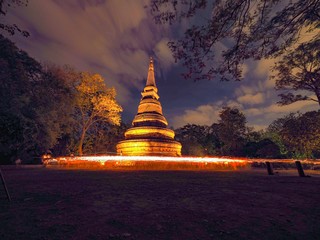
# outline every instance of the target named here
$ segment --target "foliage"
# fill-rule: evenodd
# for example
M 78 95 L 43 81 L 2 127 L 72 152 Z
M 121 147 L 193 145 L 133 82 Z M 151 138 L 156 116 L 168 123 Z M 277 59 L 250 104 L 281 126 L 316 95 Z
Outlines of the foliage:
M 0 103 L 0 155 L 1 163 L 11 163 L 20 158 L 24 163 L 31 162 L 36 158 L 40 161 L 40 156 L 49 150 L 55 155 L 65 155 L 75 152 L 75 146 L 79 147 L 79 138 L 88 153 L 100 151 L 106 146 L 106 152 L 114 147 L 110 142 L 117 139 L 117 134 L 122 132 L 125 126 L 116 127 L 112 124 L 120 124 L 120 114 L 121 108 L 115 100 L 115 89 L 106 87 L 101 75 L 78 72 L 67 66 L 62 67 L 49 64 L 42 65 L 32 58 L 25 52 L 19 49 L 9 40 L 0 35 L 0 92 L 2 99 Z
M 203 126 L 192 124 L 188 124 L 176 130 L 176 139 L 182 143 L 182 155 L 188 155 L 200 156 L 211 155 L 220 155 L 239 156 L 243 154 L 243 148 L 246 142 L 248 132 L 248 128 L 246 126 L 246 120 L 244 114 L 235 108 L 225 107 L 220 113 L 220 119 L 218 123 L 215 123 L 210 126 Z
M 212 148 L 211 143 L 212 145 L 212 141 L 210 141 L 210 128 L 207 126 L 203 126 L 192 124 L 188 124 L 176 130 L 175 130 L 177 142 L 178 140 L 182 145 L 182 154 L 184 155 L 197 156 L 204 156 L 210 154 L 211 154 Z
M 290 53 L 284 56 L 282 60 L 277 63 L 273 69 L 278 73 L 272 77 L 276 79 L 276 88 L 279 90 L 284 90 L 287 92 L 280 94 L 281 99 L 280 104 L 285 105 L 298 101 L 305 100 L 309 100 L 317 102 L 320 106 L 320 39 L 304 44 L 302 44 L 296 49 Z M 304 95 L 298 94 L 294 94 L 291 92 L 300 92 L 303 91 L 310 93 Z M 311 92 L 313 94 L 315 94 L 315 97 L 309 96 Z
M 280 149 L 280 153 L 283 155 L 289 155 L 289 153 L 287 148 L 285 145 L 281 136 L 281 130 L 282 130 L 285 123 L 288 119 L 292 118 L 293 113 L 291 113 L 291 114 L 275 120 L 270 124 L 266 130 L 265 137 L 270 139 L 278 145 Z
M 79 117 L 80 130 L 79 128 L 80 135 L 78 147 L 78 152 L 81 156 L 83 153 L 83 143 L 87 132 L 90 127 L 94 124 L 101 121 L 116 125 L 120 125 L 120 113 L 122 109 L 115 99 L 116 93 L 115 88 L 108 88 L 104 82 L 103 78 L 98 74 L 92 74 L 84 72 L 80 76 L 80 83 L 76 87 L 77 91 L 76 100 L 76 110 Z
M 244 147 L 245 154 L 247 157 L 258 158 L 277 159 L 282 158 L 279 146 L 274 142 L 270 139 L 266 138 L 256 142 L 252 141 L 247 143 Z
M 266 0 L 214 0 L 209 7 L 209 0 L 187 0 L 183 1 L 169 0 L 152 0 L 150 4 L 150 9 L 157 23 L 173 23 L 182 19 L 193 19 L 191 26 L 184 32 L 184 37 L 177 41 L 169 42 L 168 45 L 172 51 L 175 59 L 181 61 L 188 71 L 183 75 L 187 78 L 193 78 L 197 80 L 204 79 L 212 79 L 220 76 L 222 80 L 229 80 L 232 78 L 238 80 L 242 80 L 242 69 L 244 61 L 248 59 L 260 60 L 262 58 L 268 58 L 278 56 L 282 54 L 288 49 L 296 44 L 302 37 L 302 32 L 307 32 L 315 35 L 314 39 L 319 39 L 320 13 L 320 0 L 300 0 L 286 1 L 274 0 L 270 1 Z
M 278 159 L 283 158 L 320 158 L 320 111 L 314 111 L 303 114 L 296 114 L 292 113 L 282 118 L 277 119 L 268 127 L 266 131 L 256 131 L 246 126 L 246 119 L 244 114 L 237 108 L 225 107 L 220 111 L 220 118 L 217 123 L 212 124 L 211 127 L 192 124 L 188 124 L 180 128 L 175 130 L 177 140 L 182 143 L 182 155 L 204 156 L 208 155 L 215 156 L 244 156 L 254 158 Z
M 74 135 L 73 132 L 77 123 L 75 117 L 75 103 L 76 91 L 75 87 L 79 80 L 79 73 L 69 66 L 63 66 L 63 67 L 51 64 L 47 64 L 43 66 L 44 77 L 48 79 L 53 86 L 65 86 L 65 92 L 59 96 L 55 96 L 54 103 L 58 104 L 56 107 L 58 110 L 57 114 L 59 115 L 58 121 L 61 127 L 60 133 L 56 135 L 57 140 L 55 145 L 51 148 L 53 155 L 63 155 L 70 154 L 70 145 L 71 139 Z M 48 105 L 45 102 L 44 105 Z
M 27 6 L 28 2 L 28 0 L 0 0 L 0 17 L 3 18 L 5 17 L 7 13 L 9 8 L 11 8 L 15 6 Z M 11 35 L 13 35 L 17 32 L 21 33 L 23 36 L 27 37 L 29 36 L 29 32 L 26 31 L 21 29 L 15 24 L 9 24 L 1 21 L 0 24 L 0 31 L 1 29 L 3 30 Z
M 0 35 L 0 91 L 2 99 L 0 103 L 0 124 L 1 128 L 0 143 L 0 150 L 1 158 L 8 162 L 19 158 L 26 160 L 39 155 L 48 149 L 54 146 L 63 129 L 63 121 L 68 114 L 67 109 L 70 93 L 68 87 L 63 83 L 58 81 L 50 75 L 48 71 L 43 69 L 42 66 L 25 52 L 18 49 L 12 42 Z
M 313 111 L 302 114 L 291 114 L 283 118 L 279 119 L 269 126 L 270 131 L 277 131 L 280 137 L 281 141 L 288 151 L 291 157 L 308 158 L 315 157 L 315 155 L 319 153 L 320 147 L 320 111 Z
M 89 134 L 93 139 L 94 144 L 91 149 L 91 154 L 116 154 L 116 146 L 118 142 L 124 140 L 124 135 L 125 131 L 129 128 L 129 125 L 122 123 L 119 125 L 106 124 L 101 122 L 98 122 L 92 129 Z
M 244 144 L 245 146 L 247 132 L 248 130 L 246 126 L 246 119 L 245 115 L 236 108 L 224 107 L 219 115 L 220 119 L 218 122 L 219 126 L 218 131 L 218 136 L 222 144 L 222 149 L 221 147 L 222 154 L 227 155 L 242 155 L 242 151 Z

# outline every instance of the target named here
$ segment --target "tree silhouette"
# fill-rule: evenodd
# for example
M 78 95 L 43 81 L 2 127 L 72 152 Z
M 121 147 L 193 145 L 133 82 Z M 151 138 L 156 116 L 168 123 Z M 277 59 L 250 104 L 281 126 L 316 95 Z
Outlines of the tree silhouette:
M 242 150 L 246 142 L 247 133 L 248 129 L 246 126 L 246 117 L 239 109 L 235 108 L 228 107 L 224 107 L 219 114 L 220 118 L 218 122 L 218 136 L 222 144 L 222 154 L 227 155 L 237 156 L 242 155 Z
M 0 105 L 0 159 L 9 162 L 19 158 L 30 161 L 33 157 L 37 157 L 55 145 L 63 130 L 63 127 L 69 117 L 69 104 L 72 98 L 68 86 L 53 75 L 49 69 L 44 69 L 43 66 L 31 57 L 25 52 L 19 49 L 9 40 L 0 35 L 0 94 L 1 98 Z
M 195 19 L 184 33 L 184 37 L 176 41 L 172 41 L 168 43 L 175 59 L 181 61 L 187 70 L 184 74 L 185 78 L 192 78 L 196 80 L 207 79 L 213 79 L 219 77 L 223 80 L 242 80 L 242 69 L 244 61 L 248 59 L 260 60 L 262 58 L 270 58 L 284 54 L 286 50 L 295 45 L 297 41 L 301 39 L 301 33 L 306 32 L 315 35 L 315 39 L 319 39 L 320 14 L 320 0 L 295 0 L 291 1 L 271 0 L 216 0 L 212 1 L 204 0 L 186 0 L 182 1 L 170 0 L 151 0 L 150 9 L 157 23 L 173 23 L 182 19 Z
M 285 90 L 285 93 L 280 94 L 281 99 L 280 104 L 285 105 L 290 104 L 294 102 L 303 100 L 316 101 L 320 106 L 320 39 L 304 44 L 302 44 L 296 49 L 290 53 L 284 56 L 282 60 L 277 63 L 273 69 L 276 71 L 276 75 L 272 77 L 276 79 L 276 89 L 281 90 Z M 300 94 L 299 92 L 303 92 L 303 91 L 308 93 Z M 310 96 L 310 93 L 314 94 L 316 96 Z M 297 94 L 294 93 L 298 92 Z

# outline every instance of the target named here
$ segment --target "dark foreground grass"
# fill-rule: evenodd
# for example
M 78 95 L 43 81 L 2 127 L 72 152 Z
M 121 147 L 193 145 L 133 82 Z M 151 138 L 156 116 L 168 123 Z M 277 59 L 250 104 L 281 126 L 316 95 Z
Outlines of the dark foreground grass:
M 52 239 L 181 239 L 320 239 L 320 175 L 309 178 L 299 178 L 295 171 L 280 172 L 277 176 L 267 176 L 265 171 L 256 170 L 228 171 L 123 171 L 65 170 L 41 168 L 37 169 L 7 169 L 3 170 L 12 199 L 12 203 L 8 203 L 2 186 L 0 186 L 0 240 Z

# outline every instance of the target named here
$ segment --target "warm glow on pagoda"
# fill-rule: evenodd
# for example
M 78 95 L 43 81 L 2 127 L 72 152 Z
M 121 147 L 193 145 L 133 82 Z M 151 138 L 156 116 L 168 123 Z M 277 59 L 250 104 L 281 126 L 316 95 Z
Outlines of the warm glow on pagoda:
M 125 140 L 118 143 L 117 148 L 117 154 L 125 156 L 181 156 L 181 144 L 174 140 L 174 131 L 168 128 L 168 123 L 162 112 L 162 107 L 159 99 L 158 90 L 155 81 L 153 60 L 151 57 L 150 60 L 148 74 L 146 85 L 141 94 L 142 96 L 138 107 L 138 111 L 132 123 L 132 127 L 125 132 Z

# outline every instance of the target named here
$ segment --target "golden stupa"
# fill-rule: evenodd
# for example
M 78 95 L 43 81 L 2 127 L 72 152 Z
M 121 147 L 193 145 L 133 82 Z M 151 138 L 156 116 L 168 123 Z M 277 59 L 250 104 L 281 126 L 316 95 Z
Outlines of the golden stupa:
M 117 145 L 117 152 L 119 155 L 130 156 L 181 156 L 181 144 L 174 140 L 174 131 L 168 128 L 168 123 L 165 117 L 163 116 L 161 104 L 159 101 L 158 89 L 157 89 L 155 81 L 153 59 L 150 57 L 150 61 L 147 79 L 146 86 L 141 94 L 142 96 L 138 107 L 138 111 L 132 123 L 132 127 L 125 132 L 125 141 L 120 141 Z

